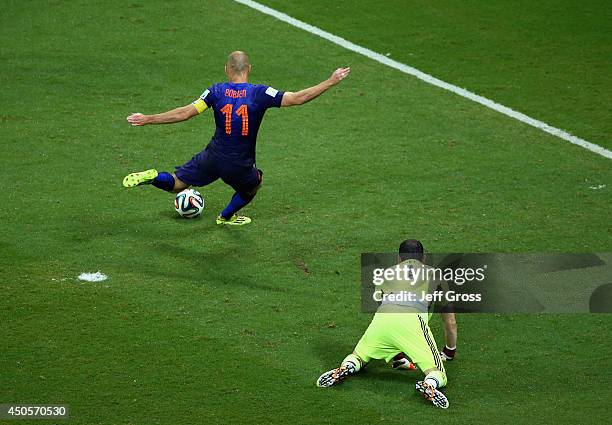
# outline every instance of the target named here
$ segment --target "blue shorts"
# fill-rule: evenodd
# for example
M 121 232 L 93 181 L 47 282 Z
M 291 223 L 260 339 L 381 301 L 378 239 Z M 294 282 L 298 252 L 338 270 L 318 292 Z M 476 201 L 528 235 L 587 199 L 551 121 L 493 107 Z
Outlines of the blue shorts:
M 176 168 L 175 174 L 178 179 L 191 186 L 205 186 L 215 181 L 220 178 L 234 189 L 237 193 L 250 193 L 261 184 L 263 172 L 257 168 L 254 164 L 250 166 L 237 165 L 217 157 L 206 150 L 204 150 L 197 154 L 190 160 L 181 166 Z

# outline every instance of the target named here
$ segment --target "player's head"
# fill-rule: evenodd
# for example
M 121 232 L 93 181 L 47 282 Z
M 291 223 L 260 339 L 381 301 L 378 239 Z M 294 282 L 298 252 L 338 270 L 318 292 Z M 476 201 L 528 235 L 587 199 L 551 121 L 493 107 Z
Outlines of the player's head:
M 247 79 L 251 69 L 251 66 L 248 55 L 242 51 L 235 51 L 229 54 L 225 67 L 225 72 L 230 80 L 237 79 Z
M 417 240 L 413 239 L 409 239 L 402 242 L 399 247 L 399 255 L 401 262 L 410 259 L 415 259 L 419 261 L 422 261 L 425 255 L 423 246 L 421 242 Z

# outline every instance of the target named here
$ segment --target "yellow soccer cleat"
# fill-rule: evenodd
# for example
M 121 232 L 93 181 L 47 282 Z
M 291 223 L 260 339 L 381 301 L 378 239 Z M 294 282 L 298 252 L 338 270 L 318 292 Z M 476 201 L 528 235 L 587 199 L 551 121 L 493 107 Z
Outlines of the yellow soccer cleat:
M 151 169 L 140 172 L 132 173 L 126 176 L 123 180 L 123 186 L 127 188 L 136 186 L 144 184 L 150 184 L 158 175 L 158 171 L 154 169 Z
M 251 223 L 251 219 L 247 217 L 243 216 L 239 216 L 235 213 L 233 216 L 228 219 L 226 219 L 220 215 L 217 217 L 216 222 L 217 225 L 229 225 L 240 226 L 245 225 Z

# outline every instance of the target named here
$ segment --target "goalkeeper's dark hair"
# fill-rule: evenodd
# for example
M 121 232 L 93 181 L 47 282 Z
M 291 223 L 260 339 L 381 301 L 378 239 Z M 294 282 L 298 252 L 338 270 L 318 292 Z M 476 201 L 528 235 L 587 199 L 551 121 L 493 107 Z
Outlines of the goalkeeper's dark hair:
M 402 242 L 399 247 L 399 255 L 402 262 L 409 259 L 414 259 L 420 261 L 422 261 L 424 257 L 424 249 L 422 244 L 420 241 L 413 239 L 409 239 Z

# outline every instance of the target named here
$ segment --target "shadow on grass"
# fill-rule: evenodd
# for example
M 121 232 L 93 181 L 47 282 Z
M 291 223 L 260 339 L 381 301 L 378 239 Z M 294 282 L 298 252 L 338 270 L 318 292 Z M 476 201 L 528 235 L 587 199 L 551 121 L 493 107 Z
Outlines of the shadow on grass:
M 161 277 L 169 280 L 202 286 L 206 285 L 221 290 L 225 287 L 241 286 L 257 292 L 287 293 L 288 289 L 275 284 L 271 277 L 261 277 L 253 266 L 253 233 L 247 229 L 217 226 L 209 213 L 191 220 L 181 217 L 171 210 L 154 211 L 147 216 L 128 214 L 104 214 L 94 217 L 76 216 L 66 222 L 64 237 L 68 248 L 95 257 L 100 257 L 112 267 L 123 272 L 142 275 L 144 279 Z
M 208 252 L 193 249 L 185 246 L 160 243 L 155 247 L 154 252 L 161 251 L 164 256 L 174 258 L 178 262 L 188 264 L 197 275 L 207 275 L 206 283 L 214 282 L 219 286 L 233 286 L 240 285 L 258 291 L 282 293 L 287 293 L 288 289 L 282 286 L 261 284 L 256 281 L 256 273 L 250 271 L 250 261 L 247 257 L 250 250 L 230 250 Z M 202 281 L 193 280 L 194 273 L 185 273 L 184 278 L 202 286 Z
M 342 337 L 341 332 L 335 332 L 332 334 L 328 334 L 324 333 L 320 339 L 313 343 L 312 350 L 317 357 L 321 360 L 321 364 L 328 369 L 338 366 L 346 356 L 352 352 L 354 348 L 354 343 Z
M 73 221 L 66 232 L 71 241 L 70 245 L 96 243 L 99 239 L 103 244 L 100 249 L 105 249 L 109 239 L 118 252 L 124 251 L 117 256 L 122 260 L 115 260 L 115 267 L 131 273 L 138 273 L 144 276 L 161 277 L 176 281 L 192 283 L 196 285 L 208 285 L 212 283 L 217 287 L 240 285 L 256 291 L 287 293 L 287 289 L 273 284 L 267 285 L 261 283 L 252 267 L 252 256 L 251 240 L 248 234 L 241 229 L 217 226 L 214 222 L 205 222 L 206 217 L 199 217 L 195 219 L 185 219 L 170 211 L 163 211 L 157 215 L 164 221 L 177 224 L 173 226 L 157 226 L 156 221 L 122 220 L 119 225 L 111 218 L 103 219 L 99 218 L 92 222 L 80 221 Z

